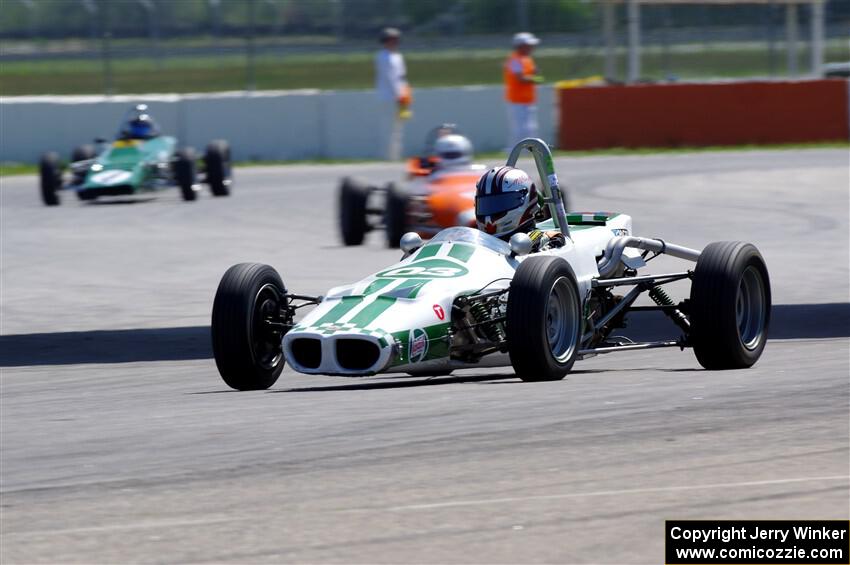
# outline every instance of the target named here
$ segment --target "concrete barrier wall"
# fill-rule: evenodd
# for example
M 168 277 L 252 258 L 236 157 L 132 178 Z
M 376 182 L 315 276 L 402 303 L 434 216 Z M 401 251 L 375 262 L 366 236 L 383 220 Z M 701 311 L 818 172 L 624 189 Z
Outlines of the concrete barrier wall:
M 609 147 L 654 147 L 787 143 L 847 140 L 850 136 L 850 124 L 848 120 L 848 82 L 840 79 L 825 80 L 744 82 L 587 87 L 563 89 L 559 91 L 560 109 L 559 147 L 566 149 L 591 149 Z
M 278 92 L 193 94 L 181 95 L 42 97 L 0 97 L 0 161 L 35 163 L 43 151 L 54 150 L 65 156 L 76 146 L 99 137 L 113 137 L 125 112 L 134 104 L 146 102 L 165 133 L 176 135 L 185 144 L 202 149 L 210 139 L 224 138 L 230 142 L 235 160 L 289 160 L 323 158 L 378 158 L 378 102 L 373 91 L 328 91 L 305 90 Z M 507 143 L 507 116 L 500 86 L 473 86 L 456 88 L 416 89 L 412 118 L 405 126 L 404 150 L 407 155 L 419 152 L 428 131 L 441 122 L 456 122 L 472 140 L 477 151 L 495 151 L 504 149 Z M 548 142 L 555 143 L 556 127 L 555 90 L 548 86 L 539 88 L 540 135 Z

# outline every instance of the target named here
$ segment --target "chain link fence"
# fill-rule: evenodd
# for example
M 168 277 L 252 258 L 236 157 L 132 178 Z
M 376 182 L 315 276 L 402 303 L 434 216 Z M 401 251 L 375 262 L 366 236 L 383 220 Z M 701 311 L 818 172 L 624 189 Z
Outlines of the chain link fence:
M 627 80 L 628 9 L 624 3 L 615 3 L 607 37 L 604 2 L 586 0 L 3 0 L 0 4 L 0 95 L 43 94 L 177 92 L 256 89 L 325 88 L 370 88 L 372 58 L 379 28 L 392 24 L 404 30 L 403 46 L 413 86 L 499 83 L 501 77 L 499 66 L 516 31 L 531 30 L 544 40 L 535 57 L 548 81 L 603 75 L 613 81 Z M 800 49 L 790 58 L 785 49 L 787 37 L 786 6 L 780 0 L 754 5 L 641 5 L 640 30 L 643 48 L 639 81 L 790 76 L 806 68 L 810 10 L 805 4 L 797 9 Z M 825 61 L 850 61 L 850 0 L 827 0 L 825 7 Z

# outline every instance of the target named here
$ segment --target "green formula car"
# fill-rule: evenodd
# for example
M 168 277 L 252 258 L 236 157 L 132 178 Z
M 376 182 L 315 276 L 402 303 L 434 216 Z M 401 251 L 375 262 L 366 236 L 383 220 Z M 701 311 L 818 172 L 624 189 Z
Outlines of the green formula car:
M 40 189 L 43 202 L 48 206 L 60 205 L 59 191 L 64 190 L 74 191 L 80 200 L 88 201 L 107 196 L 128 196 L 178 186 L 184 200 L 196 200 L 201 184 L 207 184 L 214 196 L 226 196 L 230 194 L 232 179 L 229 147 L 226 141 L 218 140 L 209 143 L 200 163 L 192 147 L 178 148 L 176 138 L 160 134 L 159 128 L 149 114 L 147 105 L 136 105 L 127 115 L 115 140 L 110 143 L 103 139 L 96 140 L 96 145 L 82 145 L 74 149 L 67 171 L 62 165 L 59 156 L 54 152 L 45 153 L 40 160 Z

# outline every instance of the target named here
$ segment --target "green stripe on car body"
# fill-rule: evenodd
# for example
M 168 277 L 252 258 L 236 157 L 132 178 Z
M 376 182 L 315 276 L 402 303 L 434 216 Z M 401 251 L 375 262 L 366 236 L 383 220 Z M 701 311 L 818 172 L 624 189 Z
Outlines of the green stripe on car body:
M 382 295 L 377 297 L 374 301 L 365 307 L 347 322 L 357 327 L 366 327 L 370 324 L 381 314 L 393 305 L 397 299 L 389 296 Z
M 429 244 L 422 247 L 416 255 L 416 260 L 422 259 L 435 256 L 439 251 L 443 244 Z
M 448 252 L 448 256 L 456 259 L 462 262 L 467 262 L 474 253 L 476 249 L 472 246 L 463 244 L 453 244 Z
M 363 298 L 359 296 L 347 296 L 341 298 L 338 304 L 337 304 L 321 318 L 312 323 L 313 326 L 319 326 L 325 323 L 334 322 L 338 320 L 362 302 Z
M 394 281 L 391 279 L 377 279 L 368 285 L 363 292 L 364 295 L 375 293 L 381 290 Z

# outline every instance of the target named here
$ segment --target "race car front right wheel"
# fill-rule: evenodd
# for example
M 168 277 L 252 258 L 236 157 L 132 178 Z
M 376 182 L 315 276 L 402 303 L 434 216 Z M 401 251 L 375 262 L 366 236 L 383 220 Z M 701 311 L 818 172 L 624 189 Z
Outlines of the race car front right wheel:
M 509 357 L 517 376 L 524 381 L 550 381 L 563 379 L 573 366 L 579 349 L 582 323 L 581 306 L 576 278 L 570 265 L 558 256 L 529 257 L 520 264 L 511 283 L 508 296 L 506 325 Z
M 194 150 L 189 147 L 178 149 L 175 156 L 175 160 L 173 164 L 173 170 L 175 179 L 181 191 L 182 198 L 186 201 L 194 201 L 197 197 L 197 193 L 194 186 L 196 182 L 196 156 Z
M 346 176 L 342 182 L 339 192 L 339 216 L 341 232 L 344 244 L 350 246 L 362 244 L 369 227 L 367 219 L 367 202 L 370 188 L 362 182 Z
M 85 144 L 77 146 L 73 150 L 71 156 L 71 162 L 77 162 L 92 159 L 96 156 L 96 151 L 94 147 L 90 144 Z
M 60 199 L 58 193 L 62 185 L 62 171 L 58 155 L 54 152 L 50 152 L 45 154 L 41 157 L 39 166 L 40 178 L 40 190 L 43 202 L 48 206 L 55 206 L 60 204 Z
M 698 361 L 705 368 L 714 370 L 748 368 L 760 358 L 766 344 L 771 312 L 771 293 L 768 273 L 764 260 L 756 247 L 747 242 L 712 242 L 701 252 L 694 271 L 689 304 L 691 329 L 689 337 Z
M 230 267 L 225 273 L 218 287 L 213 304 L 211 327 L 213 351 L 217 367 L 226 384 L 235 390 L 265 390 L 275 383 L 284 368 L 285 360 L 282 346 L 283 326 L 280 315 L 287 305 L 286 289 L 279 274 L 271 266 L 253 263 L 242 263 Z

